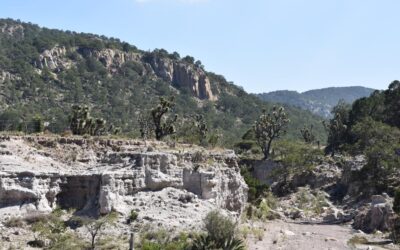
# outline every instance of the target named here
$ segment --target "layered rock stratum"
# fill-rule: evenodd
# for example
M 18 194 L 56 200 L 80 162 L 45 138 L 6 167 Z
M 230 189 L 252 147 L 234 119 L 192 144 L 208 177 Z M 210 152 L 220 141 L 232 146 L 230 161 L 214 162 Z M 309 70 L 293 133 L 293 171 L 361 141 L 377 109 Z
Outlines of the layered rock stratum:
M 247 186 L 240 174 L 235 154 L 230 150 L 207 151 L 199 147 L 188 145 L 177 145 L 171 147 L 164 143 L 123 140 L 50 137 L 25 137 L 3 136 L 0 140 L 0 218 L 6 219 L 12 217 L 37 212 L 49 212 L 58 207 L 64 209 L 73 209 L 78 214 L 99 215 L 114 211 L 127 216 L 132 210 L 137 212 L 140 220 L 168 227 L 187 228 L 196 225 L 201 225 L 201 221 L 209 211 L 217 209 L 233 215 L 238 215 L 243 211 L 247 198 Z

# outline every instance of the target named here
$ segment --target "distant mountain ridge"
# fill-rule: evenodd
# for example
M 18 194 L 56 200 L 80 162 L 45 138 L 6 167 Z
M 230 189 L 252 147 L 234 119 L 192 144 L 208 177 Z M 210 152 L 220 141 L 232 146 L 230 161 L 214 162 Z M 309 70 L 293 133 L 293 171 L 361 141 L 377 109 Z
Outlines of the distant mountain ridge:
M 348 87 L 333 87 L 311 90 L 300 93 L 296 91 L 282 90 L 259 94 L 256 95 L 263 101 L 287 104 L 295 106 L 310 111 L 315 114 L 326 118 L 330 118 L 332 108 L 341 100 L 351 104 L 357 99 L 368 96 L 375 90 L 373 89 L 360 86 L 352 86 Z
M 93 116 L 104 118 L 108 124 L 120 128 L 122 134 L 134 138 L 140 137 L 141 118 L 149 116 L 150 110 L 159 103 L 159 96 L 175 96 L 175 105 L 172 112 L 179 116 L 176 126 L 176 138 L 186 141 L 193 140 L 193 116 L 202 115 L 208 126 L 209 137 L 217 138 L 222 146 L 231 147 L 244 133 L 250 129 L 263 110 L 272 110 L 273 104 L 265 102 L 228 81 L 222 76 L 205 70 L 201 62 L 190 56 L 181 57 L 177 52 L 171 53 L 163 49 L 157 49 L 153 51 L 143 51 L 132 45 L 115 38 L 109 38 L 99 35 L 51 29 L 10 19 L 0 19 L 0 130 L 19 130 L 38 117 L 49 124 L 48 130 L 55 133 L 60 133 L 68 129 L 71 109 L 74 104 L 86 105 L 90 108 Z M 320 117 L 296 107 L 284 105 L 291 122 L 288 127 L 286 137 L 292 139 L 301 139 L 300 129 L 307 124 L 314 124 L 314 132 L 321 142 L 326 136 Z

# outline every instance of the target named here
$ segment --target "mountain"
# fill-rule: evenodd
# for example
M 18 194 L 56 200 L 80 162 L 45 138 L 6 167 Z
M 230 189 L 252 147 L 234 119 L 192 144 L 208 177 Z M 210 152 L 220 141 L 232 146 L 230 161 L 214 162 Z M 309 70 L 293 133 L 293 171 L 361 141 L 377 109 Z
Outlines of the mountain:
M 19 128 L 27 126 L 29 120 L 39 116 L 49 123 L 49 131 L 60 133 L 69 127 L 69 118 L 73 104 L 84 104 L 90 106 L 93 117 L 103 117 L 110 123 L 121 128 L 123 134 L 134 137 L 139 135 L 138 117 L 142 114 L 148 114 L 150 109 L 156 105 L 160 96 L 175 96 L 176 105 L 174 111 L 179 117 L 178 137 L 191 136 L 189 118 L 201 113 L 207 122 L 211 134 L 223 134 L 222 144 L 227 147 L 238 140 L 252 125 L 263 109 L 271 109 L 272 104 L 264 102 L 228 81 L 222 76 L 205 70 L 201 62 L 190 56 L 182 57 L 176 52 L 170 53 L 162 49 L 157 49 L 151 52 L 141 50 L 132 45 L 115 38 L 108 38 L 104 36 L 43 28 L 33 24 L 7 19 L 0 19 L 0 121 L 4 126 Z M 311 113 L 286 105 L 287 111 L 292 122 L 288 130 L 287 138 L 299 138 L 299 129 L 306 124 L 313 123 L 318 137 L 322 139 L 325 135 L 319 118 Z
M 357 86 L 351 87 L 332 87 L 312 90 L 300 93 L 295 91 L 291 91 L 285 90 L 259 94 L 257 95 L 260 99 L 268 102 L 272 102 L 288 104 L 308 110 L 317 115 L 327 118 L 331 117 L 331 111 L 334 106 L 341 100 L 343 100 L 347 103 L 351 104 L 356 100 L 363 97 L 369 96 L 374 90 L 374 89 Z

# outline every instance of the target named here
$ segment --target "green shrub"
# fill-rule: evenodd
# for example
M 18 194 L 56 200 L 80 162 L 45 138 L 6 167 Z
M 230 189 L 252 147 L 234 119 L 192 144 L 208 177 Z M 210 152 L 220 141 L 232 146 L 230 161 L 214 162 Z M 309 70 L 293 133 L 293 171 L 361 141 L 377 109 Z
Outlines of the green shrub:
M 205 225 L 205 228 L 208 234 L 208 235 L 212 236 L 215 240 L 219 242 L 234 237 L 235 229 L 235 225 L 231 220 L 220 213 L 221 212 L 215 211 L 211 211 L 213 212 L 208 213 L 204 221 Z
M 192 250 L 217 249 L 244 250 L 243 242 L 239 239 L 235 237 L 235 233 L 236 225 L 228 218 L 224 216 L 217 211 L 213 211 L 208 214 L 204 220 L 206 235 L 201 235 L 194 240 L 193 243 Z
M 268 192 L 269 188 L 269 186 L 265 184 L 260 183 L 260 181 L 253 177 L 248 168 L 246 166 L 241 168 L 241 174 L 249 188 L 248 193 L 248 201 L 251 203 L 255 203 L 259 202 L 264 193 Z
M 128 220 L 128 223 L 131 223 L 137 220 L 138 216 L 138 214 L 135 210 L 131 210 Z
M 280 169 L 286 174 L 295 173 L 299 171 L 303 171 L 311 168 L 317 164 L 321 163 L 324 155 L 322 150 L 318 149 L 311 145 L 301 142 L 283 140 L 276 142 L 274 153 L 274 160 L 279 161 L 284 165 L 284 169 Z

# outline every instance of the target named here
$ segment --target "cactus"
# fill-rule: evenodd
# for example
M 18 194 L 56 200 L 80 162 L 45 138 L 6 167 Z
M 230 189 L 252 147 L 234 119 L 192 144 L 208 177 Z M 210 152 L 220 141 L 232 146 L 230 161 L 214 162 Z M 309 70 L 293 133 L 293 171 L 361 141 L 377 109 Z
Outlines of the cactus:
M 315 140 L 315 135 L 313 133 L 313 126 L 312 124 L 309 128 L 305 126 L 304 127 L 304 128 L 300 130 L 300 132 L 303 138 L 306 143 L 310 143 L 310 144 L 314 142 Z
M 93 136 L 98 136 L 106 134 L 111 132 L 113 135 L 118 129 L 111 125 L 109 130 L 106 129 L 106 121 L 102 118 L 92 118 L 90 115 L 90 111 L 88 107 L 84 106 L 74 105 L 72 108 L 72 115 L 70 121 L 70 128 L 73 134 L 78 135 L 83 135 L 87 134 Z
M 194 118 L 194 127 L 196 130 L 197 135 L 198 133 L 199 141 L 200 145 L 204 145 L 206 142 L 208 131 L 207 123 L 206 122 L 203 115 L 195 115 Z
M 167 117 L 166 119 L 166 114 L 171 111 L 175 104 L 174 103 L 174 97 L 170 97 L 170 99 L 169 100 L 164 98 L 165 97 L 160 97 L 160 103 L 154 108 L 151 111 L 152 120 L 153 120 L 155 136 L 157 140 L 160 140 L 165 137 L 165 136 L 174 134 L 176 132 L 174 124 L 176 121 L 178 117 L 179 116 L 175 115 L 172 117 Z
M 272 113 L 267 113 L 264 109 L 262 114 L 259 118 L 255 123 L 253 127 L 257 143 L 260 147 L 264 155 L 264 159 L 268 158 L 270 154 L 270 150 L 272 142 L 275 139 L 286 133 L 285 129 L 290 121 L 287 116 L 283 107 L 278 108 L 275 106 L 273 106 Z

